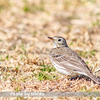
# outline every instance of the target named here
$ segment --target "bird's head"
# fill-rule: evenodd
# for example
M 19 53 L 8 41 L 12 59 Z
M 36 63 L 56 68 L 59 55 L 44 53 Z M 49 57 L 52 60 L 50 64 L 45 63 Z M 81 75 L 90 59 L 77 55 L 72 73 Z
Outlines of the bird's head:
M 66 40 L 62 37 L 58 36 L 53 36 L 55 37 L 47 37 L 53 41 L 53 42 L 54 47 L 52 48 L 63 47 L 68 47 L 67 44 Z

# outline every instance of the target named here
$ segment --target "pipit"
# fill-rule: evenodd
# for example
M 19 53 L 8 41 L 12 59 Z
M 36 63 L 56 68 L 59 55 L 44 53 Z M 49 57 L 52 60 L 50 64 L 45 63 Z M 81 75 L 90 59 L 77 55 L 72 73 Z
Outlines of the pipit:
M 66 40 L 62 37 L 58 36 L 53 36 L 55 37 L 47 37 L 53 41 L 53 45 L 54 45 L 50 52 L 49 56 L 51 61 L 51 62 L 56 69 L 57 71 L 70 77 L 77 77 L 79 75 L 83 75 L 87 76 L 92 79 L 92 80 L 98 84 L 100 84 L 100 79 L 93 75 L 91 71 L 83 59 L 74 51 L 68 47 Z

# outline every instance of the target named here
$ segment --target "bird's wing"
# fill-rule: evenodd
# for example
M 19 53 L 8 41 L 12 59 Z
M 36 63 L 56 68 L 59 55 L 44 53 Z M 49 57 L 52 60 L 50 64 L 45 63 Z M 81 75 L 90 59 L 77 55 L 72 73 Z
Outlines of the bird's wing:
M 87 65 L 84 61 L 83 59 L 82 61 L 82 59 L 76 52 L 72 51 L 72 55 L 68 56 L 62 55 L 64 54 L 54 54 L 50 55 L 53 57 L 51 59 L 57 64 L 60 66 L 64 67 L 66 69 L 72 70 L 77 72 L 84 73 L 91 72 Z M 63 51 L 62 50 L 62 52 L 63 52 Z

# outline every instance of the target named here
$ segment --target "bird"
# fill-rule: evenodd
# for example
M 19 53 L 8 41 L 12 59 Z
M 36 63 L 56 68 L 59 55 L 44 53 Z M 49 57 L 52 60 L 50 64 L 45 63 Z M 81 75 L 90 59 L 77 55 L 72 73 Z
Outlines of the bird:
M 60 36 L 55 36 L 53 37 L 48 37 L 49 39 L 53 41 L 53 48 L 50 50 L 49 57 L 53 66 L 57 69 L 56 70 L 62 74 L 64 74 L 70 77 L 76 77 L 80 75 L 84 75 L 88 77 L 98 84 L 100 85 L 100 79 L 93 75 L 93 74 L 86 63 L 85 62 L 75 51 L 70 48 L 69 47 L 67 44 L 66 40 L 62 37 Z

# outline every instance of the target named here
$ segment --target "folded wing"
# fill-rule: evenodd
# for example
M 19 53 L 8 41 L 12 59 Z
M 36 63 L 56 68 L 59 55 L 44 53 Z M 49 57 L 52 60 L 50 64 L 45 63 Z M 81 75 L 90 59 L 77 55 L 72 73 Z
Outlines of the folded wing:
M 66 69 L 72 70 L 78 73 L 80 73 L 86 75 L 86 73 L 90 72 L 91 74 L 91 72 L 87 65 L 84 61 L 85 60 L 80 59 L 82 58 L 77 55 L 78 56 L 77 59 L 72 56 L 70 58 L 69 56 L 67 57 L 63 55 L 54 54 L 50 55 L 53 57 L 51 58 L 54 62 L 60 66 L 64 67 Z

